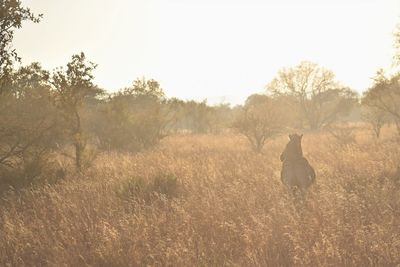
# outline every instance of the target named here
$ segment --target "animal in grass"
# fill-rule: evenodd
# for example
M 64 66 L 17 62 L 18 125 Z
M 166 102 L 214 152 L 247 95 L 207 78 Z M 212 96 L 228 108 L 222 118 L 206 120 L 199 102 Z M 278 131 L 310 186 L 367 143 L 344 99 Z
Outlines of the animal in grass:
M 289 142 L 280 156 L 280 159 L 282 163 L 281 178 L 282 183 L 286 186 L 291 189 L 298 188 L 304 193 L 308 188 L 315 180 L 316 176 L 315 172 L 313 168 L 308 161 L 303 155 L 301 143 L 302 137 L 303 135 L 294 134 L 290 134 L 289 137 L 290 141 Z

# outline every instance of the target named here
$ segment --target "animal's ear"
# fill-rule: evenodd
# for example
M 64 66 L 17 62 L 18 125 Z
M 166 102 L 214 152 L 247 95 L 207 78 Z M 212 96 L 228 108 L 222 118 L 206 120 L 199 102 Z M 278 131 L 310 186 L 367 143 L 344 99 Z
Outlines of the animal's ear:
M 293 134 L 289 134 L 289 139 L 292 140 L 293 136 Z

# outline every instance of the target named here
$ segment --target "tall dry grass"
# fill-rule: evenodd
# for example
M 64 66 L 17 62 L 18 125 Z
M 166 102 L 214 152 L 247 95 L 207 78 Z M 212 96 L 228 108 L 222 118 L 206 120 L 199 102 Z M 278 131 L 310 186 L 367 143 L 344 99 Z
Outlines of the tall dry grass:
M 303 202 L 292 198 L 281 184 L 279 176 L 280 168 L 279 155 L 288 139 L 284 135 L 266 144 L 262 154 L 254 154 L 243 137 L 227 135 L 213 136 L 173 136 L 168 138 L 156 149 L 135 155 L 110 153 L 101 155 L 90 169 L 81 175 L 70 173 L 58 184 L 30 189 L 20 192 L 10 192 L 2 198 L 0 205 L 0 266 L 231 266 L 398 266 L 400 261 L 400 175 L 398 168 L 400 161 L 399 142 L 389 133 L 384 133 L 382 140 L 376 141 L 363 129 L 356 133 L 356 143 L 343 145 L 326 133 L 307 133 L 303 139 L 303 152 L 317 171 L 317 181 Z

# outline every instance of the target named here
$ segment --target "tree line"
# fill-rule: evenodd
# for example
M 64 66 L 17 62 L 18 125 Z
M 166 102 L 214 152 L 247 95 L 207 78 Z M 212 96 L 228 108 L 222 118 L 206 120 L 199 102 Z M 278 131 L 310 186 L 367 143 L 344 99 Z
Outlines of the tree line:
M 88 60 L 83 52 L 73 55 L 66 65 L 52 71 L 44 70 L 38 62 L 25 66 L 16 67 L 21 60 L 12 45 L 15 30 L 22 27 L 22 21 L 40 22 L 42 15 L 34 15 L 29 8 L 23 7 L 19 0 L 6 0 L 1 2 L 0 15 L 0 186 L 5 185 L 17 186 L 31 183 L 45 172 L 51 170 L 59 176 L 63 173 L 50 167 L 55 153 L 72 159 L 78 171 L 88 167 L 98 151 L 117 151 L 136 152 L 155 146 L 166 136 L 176 133 L 218 133 L 226 131 L 233 131 L 244 135 L 255 151 L 260 152 L 267 140 L 289 128 L 317 130 L 325 128 L 339 121 L 349 120 L 354 113 L 361 110 L 362 118 L 371 125 L 378 138 L 382 126 L 386 123 L 395 123 L 400 135 L 400 74 L 385 76 L 383 71 L 379 71 L 372 86 L 361 97 L 353 90 L 337 81 L 333 72 L 314 63 L 305 61 L 296 66 L 281 69 L 273 80 L 267 84 L 265 94 L 256 94 L 249 96 L 243 105 L 232 107 L 226 103 L 211 107 L 207 102 L 187 101 L 166 97 L 161 85 L 155 79 L 138 78 L 129 86 L 114 93 L 109 93 L 95 84 L 93 72 L 98 65 Z M 395 43 L 399 48 L 400 34 L 396 33 Z

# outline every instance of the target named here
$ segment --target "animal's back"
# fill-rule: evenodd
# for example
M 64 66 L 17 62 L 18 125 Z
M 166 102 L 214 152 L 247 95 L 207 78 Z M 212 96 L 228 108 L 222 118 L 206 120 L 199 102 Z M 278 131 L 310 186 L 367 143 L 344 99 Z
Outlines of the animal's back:
M 305 157 L 303 157 L 303 153 L 301 145 L 302 135 L 292 134 L 288 136 L 290 140 L 286 146 L 279 159 L 283 162 L 281 173 L 281 179 L 284 184 L 289 187 L 299 187 L 303 191 L 307 189 L 315 180 L 315 172 Z
M 315 171 L 309 163 L 307 159 L 303 157 L 293 160 L 285 160 L 283 163 L 281 173 L 281 179 L 283 183 L 287 186 L 292 186 L 290 187 L 296 186 L 302 189 L 307 189 L 315 180 Z

